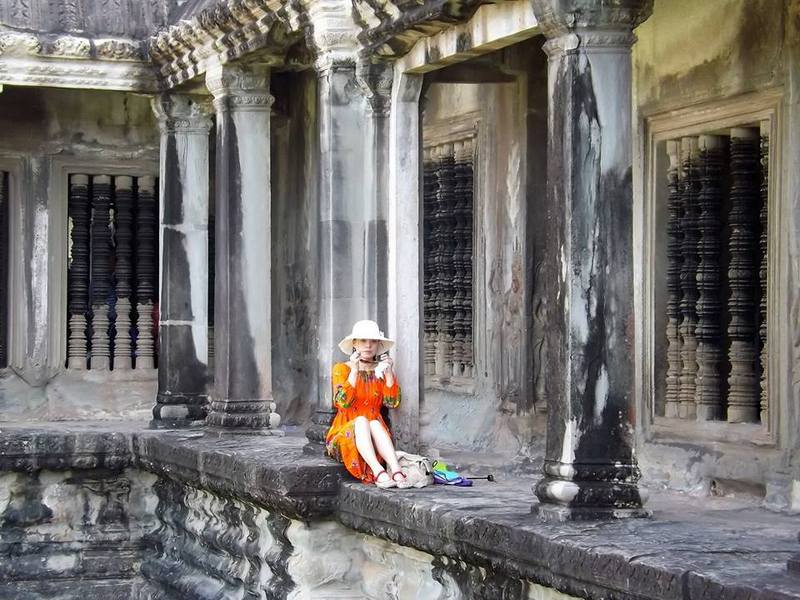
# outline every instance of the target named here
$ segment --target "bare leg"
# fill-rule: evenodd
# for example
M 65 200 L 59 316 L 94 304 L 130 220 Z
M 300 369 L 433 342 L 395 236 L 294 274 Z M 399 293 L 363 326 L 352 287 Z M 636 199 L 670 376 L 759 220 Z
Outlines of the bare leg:
M 359 453 L 371 469 L 376 478 L 378 473 L 384 470 L 377 458 L 373 444 L 369 421 L 364 416 L 358 416 L 354 421 L 355 442 Z
M 392 474 L 399 472 L 401 469 L 397 459 L 394 446 L 390 436 L 380 421 L 373 420 L 369 422 L 369 427 L 371 431 L 374 445 L 380 455 L 386 462 Z

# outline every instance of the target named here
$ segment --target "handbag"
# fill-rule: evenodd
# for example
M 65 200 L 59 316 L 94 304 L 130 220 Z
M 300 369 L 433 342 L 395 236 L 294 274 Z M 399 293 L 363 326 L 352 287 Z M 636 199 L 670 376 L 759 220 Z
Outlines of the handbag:
M 433 484 L 433 474 L 431 461 L 427 457 L 398 450 L 396 453 L 400 467 L 408 482 L 408 487 L 421 488 Z

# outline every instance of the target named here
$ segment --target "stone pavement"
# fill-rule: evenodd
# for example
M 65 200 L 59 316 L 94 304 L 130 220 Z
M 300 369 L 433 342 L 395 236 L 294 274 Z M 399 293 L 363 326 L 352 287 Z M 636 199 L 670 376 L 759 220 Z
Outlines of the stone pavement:
M 327 458 L 304 453 L 305 438 L 218 434 L 196 430 L 151 430 L 140 424 L 107 423 L 0 425 L 0 471 L 21 471 L 105 468 L 138 468 L 222 494 L 242 498 L 292 518 L 308 521 L 333 518 L 353 529 L 454 561 L 477 567 L 501 587 L 506 579 L 527 580 L 580 597 L 634 599 L 800 599 L 800 577 L 787 572 L 787 560 L 799 550 L 800 518 L 766 511 L 747 498 L 694 497 L 663 491 L 653 492 L 647 505 L 653 512 L 652 518 L 604 522 L 544 523 L 531 512 L 535 475 L 497 474 L 498 482 L 476 481 L 473 488 L 434 486 L 418 490 L 382 490 L 347 480 L 342 468 Z

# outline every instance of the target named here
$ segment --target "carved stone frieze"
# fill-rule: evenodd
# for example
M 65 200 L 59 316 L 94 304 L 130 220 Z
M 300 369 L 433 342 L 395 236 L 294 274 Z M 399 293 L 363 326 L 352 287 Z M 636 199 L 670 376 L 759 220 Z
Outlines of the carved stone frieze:
M 92 51 L 92 42 L 88 38 L 73 36 L 61 36 L 50 42 L 45 42 L 42 46 L 40 53 L 44 55 L 49 55 L 73 58 L 77 59 L 90 58 Z
M 119 90 L 123 91 L 154 92 L 158 86 L 155 74 L 149 65 L 127 61 L 108 61 L 104 62 L 91 59 L 79 61 L 66 57 L 50 57 L 45 61 L 33 56 L 12 56 L 0 55 L 0 83 L 12 85 Z
M 143 61 L 145 57 L 144 47 L 142 43 L 129 40 L 115 39 L 104 39 L 100 40 L 94 40 L 94 52 L 97 57 L 106 60 L 133 61 Z
M 38 54 L 41 50 L 42 44 L 38 37 L 34 34 L 28 33 L 7 32 L 0 35 L 0 55 L 14 55 L 21 56 Z

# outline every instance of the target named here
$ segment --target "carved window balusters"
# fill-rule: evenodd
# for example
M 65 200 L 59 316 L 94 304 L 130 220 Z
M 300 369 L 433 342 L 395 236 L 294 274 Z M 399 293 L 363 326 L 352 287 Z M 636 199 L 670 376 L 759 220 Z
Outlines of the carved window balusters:
M 8 310 L 9 284 L 9 258 L 8 254 L 9 240 L 9 177 L 7 172 L 0 171 L 0 368 L 6 367 L 8 363 Z
M 89 312 L 90 258 L 90 240 L 91 206 L 89 200 L 89 176 L 80 174 L 70 176 L 68 198 L 68 212 L 70 227 L 70 252 L 68 268 L 68 337 L 67 368 L 81 370 L 88 367 L 88 359 L 87 328 Z
M 157 287 L 157 222 L 154 177 L 141 177 L 75 174 L 70 176 L 68 198 L 69 231 L 67 368 L 81 370 L 89 368 L 95 370 L 143 368 L 155 368 L 154 315 Z
M 91 246 L 90 279 L 91 314 L 91 355 L 90 364 L 92 369 L 106 370 L 111 368 L 111 344 L 109 335 L 112 282 L 112 259 L 111 212 L 111 180 L 109 176 L 102 175 L 93 177 L 91 191 L 91 231 L 90 242 Z
M 436 285 L 433 241 L 437 238 L 435 232 L 437 227 L 435 211 L 436 195 L 438 186 L 435 175 L 434 149 L 425 147 L 423 159 L 423 210 L 424 214 L 423 225 L 424 232 L 423 275 L 424 282 L 423 291 L 424 357 L 423 355 L 424 373 L 432 376 L 436 371 L 435 357 L 436 323 L 437 318 L 435 307 Z
M 767 408 L 766 385 L 766 240 L 768 183 L 766 170 L 768 142 L 760 139 L 758 127 L 731 129 L 728 135 L 704 135 L 667 141 L 666 147 L 669 164 L 666 175 L 668 212 L 666 244 L 667 268 L 665 417 L 704 420 L 727 420 L 735 423 L 765 421 Z
M 678 417 L 680 413 L 681 393 L 681 376 L 683 364 L 681 358 L 681 337 L 678 332 L 681 321 L 681 271 L 683 263 L 682 247 L 683 233 L 682 229 L 683 209 L 680 174 L 680 146 L 678 141 L 668 141 L 667 146 L 669 165 L 667 176 L 669 193 L 668 202 L 669 219 L 667 229 L 667 314 L 668 318 L 667 327 L 667 360 L 668 364 L 666 384 L 665 417 Z
M 473 162 L 474 140 L 471 137 L 425 147 L 423 167 L 424 259 L 423 265 L 424 357 L 425 373 L 445 381 L 452 378 L 471 378 L 473 374 L 473 332 L 472 313 L 473 277 L 472 273 L 473 233 Z
M 680 305 L 682 321 L 679 330 L 681 342 L 682 367 L 680 381 L 680 396 L 679 417 L 684 418 L 695 418 L 696 414 L 695 398 L 697 366 L 696 354 L 697 348 L 696 328 L 697 322 L 696 305 L 698 297 L 696 274 L 699 261 L 697 250 L 699 239 L 699 206 L 697 199 L 699 188 L 697 169 L 698 146 L 696 138 L 683 138 L 681 142 L 681 155 L 682 167 L 681 194 L 683 209 L 681 224 L 683 230 L 682 251 L 682 264 L 680 278 L 682 295 Z
M 134 205 L 133 178 L 128 176 L 117 176 L 115 180 L 115 202 L 114 225 L 115 255 L 115 287 L 116 291 L 114 351 L 114 368 L 119 369 L 133 369 L 134 347 L 131 326 L 133 286 L 134 252 L 133 236 L 134 232 Z
M 760 228 L 759 243 L 760 260 L 759 265 L 759 290 L 760 294 L 759 309 L 759 326 L 760 366 L 761 370 L 760 385 L 760 418 L 762 423 L 766 423 L 768 414 L 767 357 L 767 297 L 768 251 L 768 196 L 769 174 L 768 164 L 769 160 L 769 137 L 762 135 L 760 141 L 760 165 L 761 171 L 760 188 L 759 227 Z
M 157 310 L 158 294 L 158 209 L 154 177 L 140 177 L 138 182 L 137 238 L 136 253 L 136 303 L 137 321 L 136 364 L 137 368 L 156 368 L 156 347 L 158 319 Z
M 700 179 L 700 189 L 698 197 L 701 212 L 698 222 L 700 237 L 697 248 L 699 259 L 696 277 L 698 296 L 696 307 L 697 318 L 696 335 L 698 343 L 696 357 L 698 366 L 695 397 L 696 415 L 699 420 L 712 420 L 722 418 L 723 398 L 721 363 L 724 355 L 722 329 L 721 272 L 721 237 L 722 167 L 724 159 L 721 139 L 717 136 L 700 136 L 699 141 L 699 153 L 698 168 Z
M 730 186 L 729 239 L 730 259 L 728 273 L 730 296 L 728 307 L 731 316 L 728 328 L 728 336 L 730 340 L 729 358 L 730 366 L 727 421 L 732 422 L 751 422 L 759 420 L 760 393 L 759 386 L 759 341 L 757 327 L 759 304 L 758 298 L 759 254 L 758 248 L 760 199 L 759 164 L 760 139 L 758 130 L 742 128 L 731 130 L 730 147 Z

